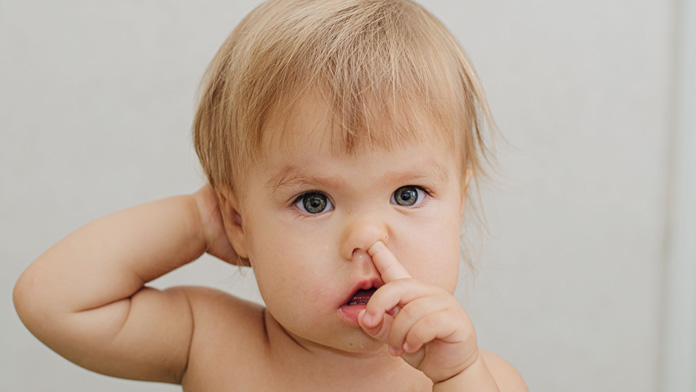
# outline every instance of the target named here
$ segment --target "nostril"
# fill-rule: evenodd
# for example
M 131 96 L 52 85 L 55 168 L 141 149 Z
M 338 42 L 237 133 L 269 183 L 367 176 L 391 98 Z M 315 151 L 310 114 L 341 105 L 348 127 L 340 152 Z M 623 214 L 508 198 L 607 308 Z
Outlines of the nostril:
M 373 245 L 374 245 L 374 242 L 365 248 L 361 247 L 354 247 L 352 251 L 350 257 L 353 259 L 357 258 L 362 256 L 369 257 L 368 249 Z M 388 236 L 383 236 L 385 237 L 375 242 L 383 241 L 382 242 L 386 243 L 387 237 Z
M 369 256 L 366 249 L 358 248 L 354 248 L 351 255 L 353 260 L 361 257 L 369 257 Z

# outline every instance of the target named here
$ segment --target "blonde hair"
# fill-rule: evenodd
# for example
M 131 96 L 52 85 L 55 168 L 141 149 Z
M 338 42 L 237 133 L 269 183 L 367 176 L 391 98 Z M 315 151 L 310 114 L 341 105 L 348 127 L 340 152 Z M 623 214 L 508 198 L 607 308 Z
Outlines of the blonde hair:
M 491 161 L 482 125 L 490 116 L 483 92 L 472 66 L 455 39 L 435 17 L 416 3 L 406 0 L 270 0 L 260 5 L 244 18 L 224 43 L 210 65 L 204 78 L 198 110 L 194 122 L 194 141 L 196 150 L 209 181 L 219 193 L 221 187 L 240 188 L 249 167 L 263 155 L 263 143 L 276 135 L 265 135 L 269 118 L 291 118 L 294 106 L 309 94 L 319 95 L 331 110 L 331 141 L 336 151 L 351 154 L 365 147 L 391 148 L 416 140 L 438 138 L 461 149 L 462 168 L 471 169 L 475 179 L 484 173 L 484 163 Z M 425 132 L 417 125 L 424 117 L 434 125 L 433 132 Z M 373 125 L 383 123 L 392 124 L 387 129 Z

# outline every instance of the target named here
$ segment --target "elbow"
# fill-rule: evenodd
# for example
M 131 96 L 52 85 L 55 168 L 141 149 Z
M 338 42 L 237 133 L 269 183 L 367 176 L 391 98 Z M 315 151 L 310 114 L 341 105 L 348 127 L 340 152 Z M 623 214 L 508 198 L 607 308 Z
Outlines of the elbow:
M 48 299 L 40 283 L 35 270 L 31 266 L 21 274 L 16 283 L 13 290 L 13 301 L 16 313 L 25 326 L 36 336 L 37 330 L 50 319 L 50 307 L 47 305 Z
M 31 315 L 32 303 L 31 292 L 32 294 L 33 278 L 30 270 L 25 270 L 20 276 L 15 285 L 12 293 L 15 310 L 21 321 L 29 328 Z

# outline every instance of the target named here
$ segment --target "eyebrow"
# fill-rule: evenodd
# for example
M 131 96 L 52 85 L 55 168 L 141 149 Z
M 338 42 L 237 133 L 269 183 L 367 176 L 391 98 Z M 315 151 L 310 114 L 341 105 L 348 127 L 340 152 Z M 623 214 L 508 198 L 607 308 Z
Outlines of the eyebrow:
M 430 161 L 432 162 L 427 162 L 416 170 L 412 169 L 402 172 L 398 171 L 387 173 L 386 178 L 392 179 L 396 182 L 406 182 L 415 180 L 430 179 L 434 178 L 442 183 L 446 183 L 450 181 L 450 170 L 438 162 Z
M 282 169 L 267 182 L 267 186 L 271 188 L 275 194 L 278 190 L 278 189 L 291 186 L 300 185 L 307 185 L 328 184 L 326 185 L 337 187 L 345 184 L 345 180 L 343 178 L 336 176 L 323 176 L 307 175 L 300 167 L 289 165 Z
M 280 189 L 287 187 L 301 185 L 315 186 L 318 184 L 323 184 L 332 187 L 339 187 L 345 185 L 346 180 L 339 176 L 326 176 L 308 175 L 299 167 L 291 165 L 287 165 L 267 181 L 266 185 L 275 193 Z M 415 170 L 411 169 L 403 171 L 398 171 L 388 172 L 380 181 L 404 182 L 434 178 L 442 183 L 446 183 L 450 181 L 450 171 L 438 162 L 429 162 Z

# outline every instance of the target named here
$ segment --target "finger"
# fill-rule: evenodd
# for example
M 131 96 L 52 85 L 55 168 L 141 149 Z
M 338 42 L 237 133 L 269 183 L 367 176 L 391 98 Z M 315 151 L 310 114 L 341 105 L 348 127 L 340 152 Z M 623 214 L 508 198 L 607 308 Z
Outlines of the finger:
M 373 262 L 381 276 L 382 280 L 386 283 L 400 279 L 411 278 L 411 276 L 407 270 L 399 262 L 393 254 L 382 241 L 378 241 L 368 248 L 367 252 L 372 258 Z
M 426 296 L 415 300 L 404 306 L 394 320 L 392 324 L 388 342 L 389 346 L 396 348 L 403 347 L 408 333 L 418 321 L 431 314 L 446 310 L 449 304 L 436 296 Z
M 466 331 L 459 331 L 464 326 L 448 311 L 438 311 L 440 312 L 430 313 L 419 319 L 408 330 L 401 348 L 406 352 L 412 353 L 418 350 L 424 345 L 438 339 L 446 343 L 461 343 Z
M 385 315 L 397 316 L 401 307 L 418 298 L 433 294 L 433 289 L 414 279 L 403 279 L 391 282 L 379 288 L 371 297 L 366 306 L 366 313 L 364 323 L 371 328 L 377 326 Z
M 364 323 L 364 317 L 367 313 L 366 314 L 366 310 L 362 310 L 358 316 L 358 320 L 359 324 L 365 333 L 386 344 L 388 340 L 391 328 L 394 318 L 390 316 L 386 316 L 382 318 L 378 324 L 373 326 L 369 326 Z

